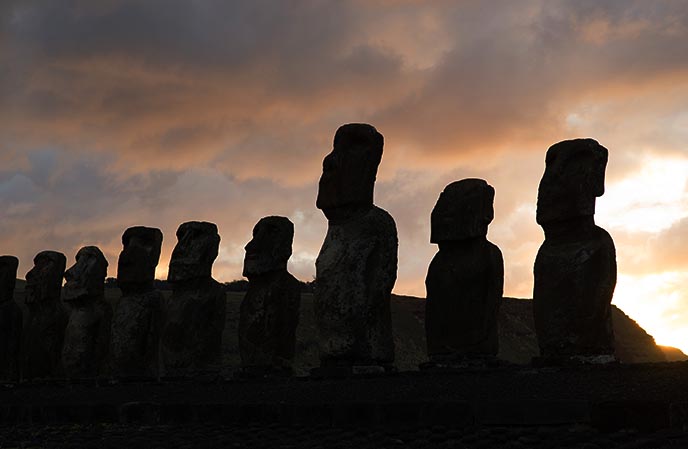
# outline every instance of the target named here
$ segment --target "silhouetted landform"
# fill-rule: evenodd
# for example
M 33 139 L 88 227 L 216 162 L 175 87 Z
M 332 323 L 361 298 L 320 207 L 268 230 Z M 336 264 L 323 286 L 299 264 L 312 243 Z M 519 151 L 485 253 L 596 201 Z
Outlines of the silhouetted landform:
M 660 345 L 658 346 L 665 356 L 667 361 L 671 362 L 684 361 L 688 361 L 688 356 L 679 349 L 674 347 Z
M 488 227 L 494 216 L 493 204 L 495 189 L 482 179 L 464 179 L 447 185 L 440 195 L 431 215 L 431 241 L 440 247 L 430 264 L 425 282 L 427 294 L 425 322 L 428 355 L 432 363 L 438 364 L 475 363 L 475 359 L 491 358 L 497 355 L 499 346 L 498 335 L 498 313 L 503 293 L 504 271 L 502 255 L 498 247 L 486 239 Z
M 288 218 L 277 216 L 263 217 L 254 227 L 251 241 L 246 245 L 243 273 L 249 280 L 248 290 L 241 303 L 238 335 L 239 351 L 245 375 L 259 375 L 273 373 L 291 374 L 295 348 L 296 331 L 299 318 L 299 310 L 301 297 L 299 281 L 287 271 L 287 263 L 291 256 L 294 233 L 294 225 Z
M 139 226 L 128 228 L 122 236 L 123 249 L 118 260 L 117 282 L 122 292 L 122 297 L 114 309 L 110 353 L 112 374 L 117 377 L 157 377 L 159 369 L 159 343 L 162 324 L 162 308 L 163 296 L 161 292 L 155 289 L 154 278 L 160 255 L 163 238 L 163 234 L 159 229 Z
M 340 127 L 335 134 L 332 151 L 324 158 L 316 205 L 328 218 L 328 230 L 316 262 L 315 311 L 318 329 L 320 362 L 323 367 L 390 366 L 394 359 L 394 347 L 390 309 L 390 295 L 396 280 L 398 240 L 395 222 L 387 212 L 373 204 L 374 183 L 383 151 L 383 136 L 369 124 L 348 124 Z
M 26 275 L 24 304 L 26 308 L 26 316 L 22 339 L 23 343 L 22 351 L 22 377 L 28 380 L 38 378 L 49 378 L 61 375 L 61 356 L 65 330 L 69 317 L 68 312 L 61 300 L 62 281 L 66 267 L 66 256 L 60 252 L 52 251 L 42 251 L 33 258 L 34 266 Z
M 0 380 L 17 380 L 19 375 L 21 339 L 23 321 L 21 309 L 13 299 L 16 285 L 16 277 L 19 261 L 15 256 L 5 255 L 0 257 Z
M 76 263 L 65 272 L 66 283 L 63 288 L 63 300 L 70 309 L 62 350 L 62 363 L 65 375 L 69 378 L 90 378 L 105 374 L 110 341 L 112 310 L 110 304 L 104 300 L 104 282 L 107 271 L 108 263 L 100 249 L 94 246 L 85 246 L 76 253 Z
M 594 224 L 595 200 L 603 194 L 608 151 L 593 139 L 577 139 L 557 143 L 547 150 L 546 167 L 538 189 L 537 220 L 545 232 L 545 240 L 538 252 L 534 268 L 534 316 L 541 356 L 545 363 L 572 358 L 578 360 L 598 363 L 613 361 L 614 339 L 610 306 L 616 282 L 616 260 L 614 244 L 609 234 Z
M 225 319 L 226 296 L 222 287 L 211 275 L 213 263 L 218 255 L 220 238 L 217 227 L 214 223 L 193 221 L 181 224 L 176 232 L 177 243 L 172 253 L 167 280 L 173 285 L 172 295 L 165 300 L 161 348 L 161 357 L 164 370 L 162 374 L 168 376 L 184 376 L 204 374 L 216 372 L 220 370 L 221 345 Z

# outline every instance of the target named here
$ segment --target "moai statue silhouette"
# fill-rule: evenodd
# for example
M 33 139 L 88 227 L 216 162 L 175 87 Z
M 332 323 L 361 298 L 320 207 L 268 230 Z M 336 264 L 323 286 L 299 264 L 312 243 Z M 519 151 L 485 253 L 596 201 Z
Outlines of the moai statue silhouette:
M 172 253 L 168 276 L 168 281 L 172 284 L 173 292 L 171 297 L 165 302 L 163 326 L 161 340 L 161 354 L 165 375 L 169 377 L 204 375 L 217 373 L 220 368 L 222 337 L 225 321 L 226 295 L 222 286 L 211 277 L 212 265 L 218 254 L 220 238 L 216 225 L 212 223 L 191 221 L 180 225 L 176 234 L 178 241 Z
M 536 331 L 542 359 L 552 361 L 610 362 L 614 360 L 614 341 L 610 306 L 616 282 L 616 260 L 613 240 L 605 230 L 594 224 L 595 200 L 604 193 L 604 181 L 608 150 L 591 139 L 577 139 L 557 143 L 547 150 L 545 171 L 538 190 L 537 221 L 544 231 L 546 239 L 539 250 L 534 267 L 534 315 Z
M 498 247 L 487 240 L 487 229 L 494 216 L 493 205 L 495 190 L 483 179 L 464 179 L 447 185 L 440 195 L 431 215 L 431 242 L 440 246 L 430 265 L 426 279 L 427 296 L 425 322 L 428 355 L 433 365 L 450 364 L 483 364 L 496 356 L 498 351 L 498 311 L 502 299 L 504 274 L 502 254 Z
M 387 212 L 373 204 L 374 183 L 383 151 L 383 137 L 373 126 L 365 124 L 348 124 L 340 127 L 335 134 L 332 152 L 324 158 L 316 205 L 328 218 L 328 231 L 316 262 L 316 279 L 314 306 L 319 337 L 321 368 L 352 367 L 391 367 L 394 357 L 390 304 L 391 292 L 396 280 L 398 240 L 395 222 Z
M 23 338 L 22 361 L 22 378 L 29 380 L 39 378 L 47 378 L 56 377 L 62 375 L 60 362 L 65 332 L 69 315 L 61 300 L 62 282 L 66 266 L 66 256 L 59 252 L 46 250 L 39 253 L 33 258 L 34 266 L 26 275 L 25 302 L 28 312 L 28 316 Z
M 252 240 L 246 245 L 243 274 L 249 281 L 248 290 L 240 306 L 239 337 L 239 348 L 244 375 L 290 374 L 292 361 L 295 353 L 296 333 L 299 318 L 300 296 L 300 283 L 287 270 L 287 263 L 292 253 L 292 245 L 294 233 L 294 225 L 287 217 L 269 216 L 261 219 L 254 227 Z
M 112 372 L 115 377 L 124 378 L 154 378 L 158 376 L 159 351 L 159 340 L 161 324 L 161 311 L 163 296 L 154 286 L 155 270 L 159 261 L 163 236 L 159 229 L 140 226 L 127 228 L 122 237 L 123 248 L 118 260 L 117 283 L 122 292 L 122 296 L 114 311 L 112 325 L 112 333 L 110 351 Z
M 19 374 L 19 363 L 22 329 L 22 311 L 14 300 L 14 291 L 19 260 L 13 256 L 0 256 L 0 380 L 9 381 L 17 381 Z
M 87 246 L 80 249 L 76 256 L 76 263 L 65 272 L 66 282 L 63 289 L 63 299 L 70 307 L 70 314 L 66 328 L 62 353 L 62 363 L 67 378 L 90 378 L 105 374 L 106 365 L 109 348 L 112 313 L 111 307 L 104 299 L 104 283 L 107 272 L 108 263 L 99 248 L 92 246 Z

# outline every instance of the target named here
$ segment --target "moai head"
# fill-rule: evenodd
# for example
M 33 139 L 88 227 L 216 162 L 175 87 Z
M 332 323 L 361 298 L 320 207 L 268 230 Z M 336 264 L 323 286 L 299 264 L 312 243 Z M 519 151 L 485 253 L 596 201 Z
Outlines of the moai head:
M 355 209 L 368 206 L 372 206 L 374 186 L 378 166 L 381 160 L 384 140 L 382 135 L 372 126 L 367 124 L 348 124 L 340 127 L 335 134 L 332 152 L 323 159 L 323 172 L 319 182 L 319 188 L 316 206 L 323 211 L 328 219 L 338 216 L 337 210 Z
M 260 219 L 253 229 L 253 238 L 245 247 L 246 252 L 244 262 L 243 275 L 249 278 L 253 276 L 280 270 L 286 270 L 288 260 L 292 253 L 292 247 L 294 232 L 294 225 L 288 218 L 279 216 L 271 216 Z
M 12 300 L 16 282 L 16 277 L 19 260 L 13 256 L 6 255 L 4 256 L 0 256 L 0 303 Z
M 608 150 L 593 139 L 574 139 L 560 142 L 550 147 L 547 152 L 545 172 L 541 180 L 538 191 L 537 214 L 537 223 L 541 225 L 577 217 L 594 215 L 596 197 L 603 195 L 605 172 L 608 156 Z
M 117 279 L 119 287 L 124 291 L 144 291 L 152 288 L 156 267 L 159 261 L 163 236 L 160 229 L 140 226 L 127 228 L 122 237 L 123 249 L 119 256 L 118 263 Z
M 100 249 L 94 246 L 87 246 L 80 249 L 76 256 L 76 263 L 66 271 L 64 276 L 66 281 L 64 288 L 64 301 L 73 301 L 83 299 L 103 297 L 104 291 L 104 283 L 107 272 L 108 263 Z
M 431 243 L 438 244 L 442 242 L 462 240 L 475 237 L 486 236 L 488 227 L 494 217 L 493 205 L 495 192 L 494 188 L 482 179 L 464 179 L 447 185 L 440 195 L 431 215 Z
M 181 224 L 176 233 L 178 241 L 171 255 L 168 277 L 169 282 L 181 282 L 196 279 L 211 278 L 212 265 L 218 254 L 220 238 L 217 227 L 214 223 L 193 221 Z
M 66 258 L 64 254 L 54 251 L 42 251 L 33 258 L 34 266 L 26 275 L 25 300 L 27 304 L 59 300 L 61 292 L 62 282 L 66 266 Z

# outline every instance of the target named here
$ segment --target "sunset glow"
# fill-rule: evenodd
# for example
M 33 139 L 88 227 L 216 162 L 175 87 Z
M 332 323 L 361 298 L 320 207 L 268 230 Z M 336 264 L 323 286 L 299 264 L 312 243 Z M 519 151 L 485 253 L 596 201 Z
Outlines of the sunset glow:
M 20 258 L 19 277 L 24 277 L 36 252 L 50 248 L 67 254 L 70 265 L 80 245 L 99 245 L 110 263 L 108 275 L 115 276 L 122 232 L 134 224 L 159 227 L 164 235 L 162 258 L 155 275 L 165 278 L 178 224 L 192 219 L 216 222 L 222 239 L 213 275 L 220 281 L 240 280 L 244 249 L 256 221 L 266 215 L 286 215 L 295 223 L 294 251 L 288 267 L 297 278 L 310 282 L 327 223 L 315 204 L 318 178 L 338 125 L 350 122 L 372 123 L 386 138 L 375 194 L 375 201 L 395 218 L 399 236 L 399 269 L 395 293 L 425 296 L 425 270 L 437 248 L 429 243 L 430 212 L 445 184 L 467 177 L 483 178 L 496 188 L 495 215 L 488 237 L 504 252 L 506 296 L 531 297 L 533 261 L 544 236 L 535 221 L 535 203 L 547 148 L 558 140 L 590 136 L 609 149 L 605 194 L 597 200 L 596 222 L 610 233 L 616 243 L 619 279 L 613 302 L 644 327 L 660 343 L 688 350 L 688 9 L 680 0 L 576 1 L 559 0 L 424 2 L 382 0 L 319 2 L 131 0 L 42 2 L 0 1 L 0 254 L 13 254 Z

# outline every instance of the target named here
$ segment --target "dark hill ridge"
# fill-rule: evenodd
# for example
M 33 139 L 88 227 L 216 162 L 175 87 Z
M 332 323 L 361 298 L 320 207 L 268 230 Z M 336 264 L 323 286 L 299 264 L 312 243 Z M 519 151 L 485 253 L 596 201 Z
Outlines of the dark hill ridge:
M 399 370 L 417 370 L 419 365 L 427 360 L 424 325 L 425 299 L 416 297 L 392 295 L 392 314 L 396 352 L 396 365 Z M 500 311 L 499 326 L 500 351 L 499 357 L 512 363 L 527 364 L 539 353 L 532 316 L 532 301 L 527 299 L 504 298 Z M 616 339 L 617 356 L 623 363 L 638 363 L 688 360 L 687 356 L 677 348 L 657 346 L 652 337 L 633 320 L 613 305 L 613 321 Z M 297 375 L 306 375 L 311 368 L 318 365 L 317 336 L 313 315 L 313 294 L 302 293 L 300 321 L 297 331 L 297 351 L 295 369 Z M 224 374 L 229 376 L 239 365 L 237 327 L 239 319 L 239 306 L 244 292 L 227 292 L 226 327 L 223 334 Z M 15 300 L 24 309 L 23 297 L 25 281 L 18 280 L 15 292 Z M 105 289 L 107 300 L 114 305 L 121 295 L 118 288 Z

